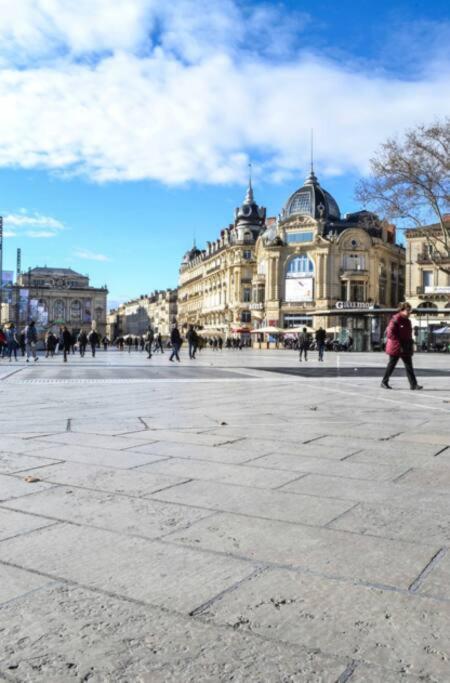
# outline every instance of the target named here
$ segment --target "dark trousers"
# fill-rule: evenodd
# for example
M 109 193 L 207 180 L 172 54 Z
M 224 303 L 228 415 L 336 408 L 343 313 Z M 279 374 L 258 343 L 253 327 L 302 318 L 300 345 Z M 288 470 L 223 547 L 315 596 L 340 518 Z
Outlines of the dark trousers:
M 318 343 L 318 359 L 319 361 L 323 361 L 323 360 L 325 345 L 324 343 Z
M 308 348 L 303 346 L 301 346 L 299 352 L 299 359 L 302 360 L 302 354 L 304 354 L 304 358 L 306 362 L 307 359 L 307 354 Z
M 95 357 L 96 349 L 96 345 L 95 343 L 91 343 L 91 346 L 92 356 Z
M 196 344 L 192 343 L 189 343 L 189 358 L 194 359 L 195 359 L 195 355 L 197 350 L 197 348 Z
M 399 357 L 397 356 L 390 356 L 389 361 L 387 366 L 382 381 L 387 384 L 389 380 L 400 358 L 401 358 L 404 364 L 408 380 L 411 388 L 417 385 L 417 380 L 414 371 L 412 363 L 412 355 L 403 355 Z
M 170 356 L 169 360 L 173 360 L 174 356 L 179 362 L 180 360 L 179 355 L 180 345 L 178 344 L 172 344 L 172 352 Z

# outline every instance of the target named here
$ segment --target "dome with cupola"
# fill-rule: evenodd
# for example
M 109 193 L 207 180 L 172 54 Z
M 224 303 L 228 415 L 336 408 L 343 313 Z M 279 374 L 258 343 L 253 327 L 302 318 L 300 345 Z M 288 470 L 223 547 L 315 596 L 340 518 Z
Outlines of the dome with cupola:
M 327 221 L 340 220 L 341 214 L 337 203 L 330 193 L 321 187 L 319 182 L 312 168 L 311 172 L 302 187 L 295 191 L 289 198 L 281 214 L 281 219 L 286 219 L 295 216 L 308 216 L 314 219 Z

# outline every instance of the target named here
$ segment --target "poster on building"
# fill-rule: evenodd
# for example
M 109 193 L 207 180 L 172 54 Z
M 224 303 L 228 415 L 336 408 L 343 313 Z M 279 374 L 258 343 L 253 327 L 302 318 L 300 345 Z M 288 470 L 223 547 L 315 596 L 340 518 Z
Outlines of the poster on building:
M 38 329 L 39 330 L 45 328 L 48 324 L 48 312 L 45 307 L 42 301 L 37 299 L 30 299 L 29 306 L 29 316 L 30 320 L 34 320 Z
M 92 304 L 91 300 L 85 300 L 84 302 L 83 315 L 83 322 L 86 323 L 90 323 L 92 320 Z
M 285 278 L 285 301 L 290 302 L 309 302 L 313 301 L 313 285 L 314 281 L 313 278 L 303 278 Z
M 27 322 L 28 317 L 29 303 L 29 290 L 20 288 L 19 292 L 18 301 L 17 300 L 18 313 L 18 317 L 20 322 Z

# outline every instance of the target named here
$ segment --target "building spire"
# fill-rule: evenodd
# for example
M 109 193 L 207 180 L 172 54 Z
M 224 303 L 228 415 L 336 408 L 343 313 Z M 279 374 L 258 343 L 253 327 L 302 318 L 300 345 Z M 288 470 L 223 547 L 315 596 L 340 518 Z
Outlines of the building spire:
M 252 170 L 252 164 L 250 163 L 248 164 L 249 170 L 249 177 L 248 186 L 244 202 L 245 205 L 250 205 L 254 203 L 254 198 L 252 184 L 252 178 L 251 174 Z
M 317 178 L 314 172 L 314 130 L 312 127 L 310 130 L 310 172 L 309 176 L 306 181 L 306 184 L 318 184 Z

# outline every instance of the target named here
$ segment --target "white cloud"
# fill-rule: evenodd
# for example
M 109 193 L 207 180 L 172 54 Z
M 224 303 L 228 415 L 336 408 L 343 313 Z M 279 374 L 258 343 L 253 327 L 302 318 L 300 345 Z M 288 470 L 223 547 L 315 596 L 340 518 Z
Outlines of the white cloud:
M 171 184 L 191 181 L 221 183 L 244 179 L 249 155 L 256 159 L 255 173 L 273 180 L 283 180 L 307 165 L 309 128 L 315 127 L 317 167 L 329 173 L 364 172 L 373 149 L 388 135 L 403 131 L 407 127 L 450 112 L 449 61 L 434 55 L 415 79 L 402 79 L 298 51 L 298 40 L 309 17 L 301 14 L 292 15 L 266 5 L 245 12 L 236 0 L 177 0 L 176 4 L 153 0 L 23 0 L 19 3 L 0 0 L 0 58 L 4 67 L 0 75 L 1 126 L 0 165 L 50 169 L 67 174 L 81 173 L 96 181 L 152 179 Z
M 74 256 L 80 259 L 102 262 L 110 261 L 109 257 L 105 255 L 100 253 L 96 253 L 88 250 L 79 249 L 74 252 Z
M 56 218 L 36 213 L 28 213 L 26 209 L 21 208 L 18 214 L 8 214 L 4 216 L 4 224 L 6 228 L 4 235 L 7 237 L 14 237 L 22 235 L 33 238 L 48 238 L 55 237 L 61 231 L 65 229 L 64 224 Z

